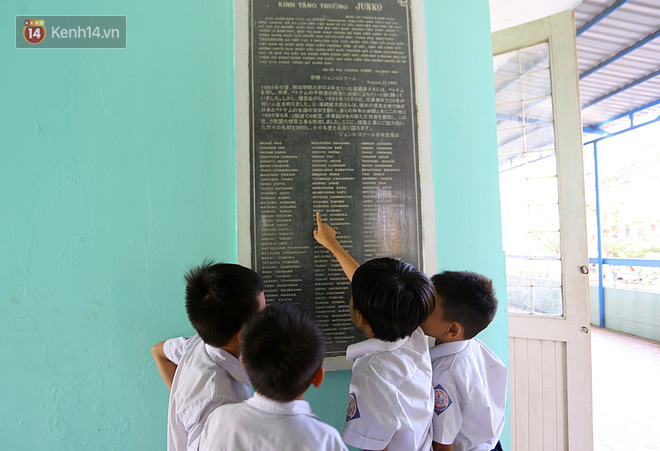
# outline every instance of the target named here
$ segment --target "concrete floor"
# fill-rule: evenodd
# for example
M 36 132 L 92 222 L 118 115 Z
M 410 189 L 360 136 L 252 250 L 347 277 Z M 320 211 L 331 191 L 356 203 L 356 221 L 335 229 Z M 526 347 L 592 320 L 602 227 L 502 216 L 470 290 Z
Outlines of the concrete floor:
M 660 343 L 604 329 L 592 327 L 592 366 L 594 429 L 594 451 L 635 451 L 660 450 Z

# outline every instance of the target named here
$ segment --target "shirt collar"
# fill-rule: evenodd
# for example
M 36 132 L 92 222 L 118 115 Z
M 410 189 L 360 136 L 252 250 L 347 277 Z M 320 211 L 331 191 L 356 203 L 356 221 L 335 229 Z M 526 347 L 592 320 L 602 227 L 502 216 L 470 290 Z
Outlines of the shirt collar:
M 314 415 L 308 402 L 304 400 L 296 400 L 288 402 L 278 402 L 268 398 L 256 392 L 255 392 L 253 397 L 249 398 L 246 403 L 259 410 L 274 414 L 287 415 L 306 415 L 315 418 L 319 418 Z
M 247 375 L 241 363 L 237 358 L 227 351 L 223 349 L 214 347 L 207 344 L 203 344 L 207 353 L 214 363 L 226 370 L 231 376 L 239 382 L 248 385 Z
M 463 350 L 468 344 L 469 340 L 464 340 L 460 341 L 439 344 L 429 349 L 431 360 L 450 355 L 455 354 Z
M 367 354 L 377 352 L 392 351 L 401 347 L 405 342 L 409 340 L 410 336 L 408 336 L 395 341 L 391 342 L 373 338 L 347 346 L 346 355 L 347 360 L 354 360 Z

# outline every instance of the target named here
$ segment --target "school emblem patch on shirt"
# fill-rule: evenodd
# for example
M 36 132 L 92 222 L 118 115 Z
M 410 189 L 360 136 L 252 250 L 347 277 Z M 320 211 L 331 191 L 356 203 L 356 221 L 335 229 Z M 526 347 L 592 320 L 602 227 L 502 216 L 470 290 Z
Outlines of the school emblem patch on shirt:
M 350 393 L 346 419 L 347 422 L 354 419 L 360 418 L 360 415 L 357 403 L 357 398 L 355 393 Z
M 439 384 L 434 387 L 434 394 L 435 398 L 434 411 L 438 416 L 447 409 L 451 405 L 452 401 L 447 393 L 440 384 Z

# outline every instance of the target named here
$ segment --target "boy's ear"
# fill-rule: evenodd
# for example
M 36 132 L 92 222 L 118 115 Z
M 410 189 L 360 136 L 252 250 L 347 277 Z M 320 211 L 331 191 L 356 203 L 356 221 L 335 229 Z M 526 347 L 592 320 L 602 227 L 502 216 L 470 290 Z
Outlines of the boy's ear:
M 242 329 L 241 329 L 233 335 L 231 339 L 229 340 L 229 344 L 234 344 L 237 346 L 238 346 L 240 342 L 240 338 L 242 331 Z
M 323 367 L 320 367 L 315 374 L 312 380 L 312 385 L 317 388 L 319 388 L 322 383 L 324 379 L 325 372 Z
M 456 338 L 463 335 L 463 326 L 459 323 L 455 322 L 451 322 L 449 328 L 447 332 L 448 336 L 452 338 Z
M 364 327 L 362 326 L 367 326 L 369 325 L 363 314 L 358 311 L 357 312 L 357 316 L 358 314 L 357 321 L 357 326 L 360 328 Z

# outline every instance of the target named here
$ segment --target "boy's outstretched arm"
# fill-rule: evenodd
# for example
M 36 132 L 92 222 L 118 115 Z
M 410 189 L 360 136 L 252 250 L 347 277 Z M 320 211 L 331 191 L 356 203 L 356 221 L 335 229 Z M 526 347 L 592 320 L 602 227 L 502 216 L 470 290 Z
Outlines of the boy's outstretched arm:
M 313 233 L 316 240 L 333 254 L 340 264 L 348 279 L 352 281 L 353 276 L 359 265 L 354 258 L 343 249 L 335 237 L 335 230 L 327 224 L 323 224 L 320 213 L 316 212 L 317 229 Z
M 163 348 L 165 341 L 162 341 L 153 346 L 151 350 L 152 355 L 156 363 L 159 372 L 162 379 L 170 390 L 172 385 L 173 380 L 177 367 L 177 365 L 168 359 L 165 354 Z

